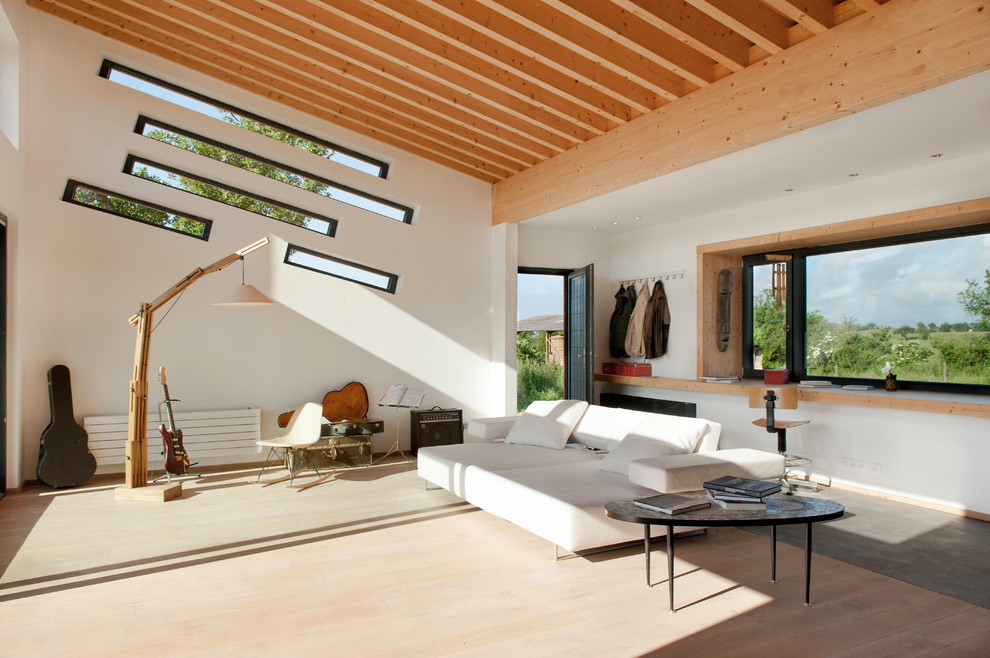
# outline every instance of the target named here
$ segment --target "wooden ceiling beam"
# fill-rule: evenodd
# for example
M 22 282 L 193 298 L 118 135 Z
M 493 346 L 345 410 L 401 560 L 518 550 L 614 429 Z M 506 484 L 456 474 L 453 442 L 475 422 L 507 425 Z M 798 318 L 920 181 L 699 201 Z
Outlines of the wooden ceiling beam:
M 771 54 L 779 53 L 789 46 L 789 29 L 792 23 L 756 0 L 685 0 L 690 4 L 751 41 L 756 45 Z
M 176 50 L 176 39 L 156 39 L 143 30 L 136 30 L 128 19 L 118 14 L 101 15 L 102 9 L 76 0 L 28 0 L 28 5 L 125 44 L 150 53 L 263 97 L 267 97 L 285 105 L 386 143 L 407 139 L 403 149 L 408 152 L 438 163 L 473 177 L 494 183 L 504 177 L 490 171 L 485 166 L 454 155 L 448 149 L 426 143 L 418 136 L 405 134 L 384 121 L 344 105 L 339 105 L 331 101 L 307 103 L 278 90 L 280 80 L 259 75 L 246 78 L 236 62 L 230 62 L 234 72 L 225 66 L 221 58 L 214 53 L 201 54 L 198 49 L 185 44 L 183 48 Z
M 620 8 L 612 3 L 599 0 L 542 0 L 546 3 L 591 29 L 643 56 L 656 62 L 699 87 L 709 84 L 715 80 L 713 60 L 635 15 Z
M 612 0 L 616 5 L 681 41 L 723 65 L 731 71 L 738 71 L 749 64 L 749 53 L 750 41 L 700 11 L 682 1 L 672 2 L 664 0 Z
M 222 0 L 226 5 L 248 14 L 270 17 L 274 10 L 299 21 L 301 33 L 313 33 L 314 38 L 331 44 L 338 55 L 360 66 L 349 71 L 349 75 L 360 76 L 363 69 L 379 70 L 403 79 L 415 80 L 418 86 L 450 99 L 466 95 L 491 105 L 491 112 L 507 113 L 578 144 L 613 127 L 603 119 L 586 112 L 571 114 L 558 107 L 544 92 L 529 88 L 531 95 L 508 87 L 492 85 L 489 80 L 445 59 L 424 54 L 395 41 L 389 36 L 347 18 L 349 14 L 337 8 L 337 3 L 303 2 L 296 0 Z
M 317 102 L 338 101 L 368 116 L 381 116 L 409 138 L 418 134 L 440 147 L 461 153 L 467 158 L 486 162 L 500 172 L 515 172 L 542 159 L 519 151 L 489 138 L 482 132 L 479 139 L 465 139 L 463 127 L 453 125 L 442 117 L 396 100 L 393 94 L 381 94 L 359 86 L 354 94 L 347 88 L 356 86 L 351 80 L 341 77 L 341 85 L 334 85 L 328 78 L 335 77 L 324 70 L 315 71 L 312 62 L 299 58 L 267 60 L 261 55 L 245 55 L 239 50 L 225 53 L 258 72 L 294 85 L 293 93 L 319 97 Z M 153 15 L 144 22 L 146 27 L 165 26 L 192 44 L 197 44 L 207 51 L 223 54 L 226 42 L 238 42 L 252 53 L 264 53 L 266 43 L 229 30 L 225 26 L 209 25 L 214 15 L 188 11 L 179 6 L 180 0 L 165 2 L 161 0 L 124 0 L 136 5 L 131 17 L 138 17 L 144 12 Z M 119 5 L 119 0 L 89 0 L 114 7 Z M 327 87 L 337 87 L 334 95 L 327 94 Z M 191 1 L 190 6 L 195 9 L 203 5 Z M 224 37 L 225 41 L 217 41 L 214 36 Z
M 586 84 L 571 74 L 526 55 L 516 46 L 491 37 L 445 11 L 442 5 L 421 1 L 390 0 L 386 2 L 364 0 L 361 4 L 368 15 L 362 20 L 378 22 L 387 31 L 418 47 L 422 47 L 437 57 L 445 57 L 460 64 L 479 75 L 485 74 L 484 69 L 475 63 L 481 60 L 489 69 L 488 76 L 496 81 L 502 79 L 509 83 L 515 77 L 561 98 L 577 107 L 600 116 L 613 124 L 624 123 L 635 116 L 652 109 L 629 101 L 612 91 Z M 343 8 L 339 1 L 335 6 Z
M 632 118 L 632 110 L 627 104 L 581 84 L 570 77 L 534 62 L 524 69 L 506 65 L 506 58 L 484 47 L 472 48 L 464 45 L 480 38 L 460 23 L 436 21 L 433 12 L 402 12 L 409 6 L 401 2 L 391 2 L 386 5 L 376 5 L 368 0 L 335 0 L 328 10 L 390 43 L 393 50 L 399 46 L 446 67 L 552 113 L 581 124 L 589 130 L 600 133 Z M 404 62 L 415 63 L 401 53 L 395 53 Z
M 652 61 L 618 43 L 599 34 L 591 35 L 583 24 L 543 3 L 530 0 L 477 0 L 483 5 L 508 17 L 532 30 L 542 38 L 552 42 L 564 43 L 569 48 L 591 59 L 600 65 L 641 84 L 670 101 L 676 100 L 689 92 L 685 88 L 686 80 Z
M 928 89 L 990 68 L 990 15 L 983 0 L 899 0 L 886 4 L 719 81 L 576 148 L 552 158 L 496 184 L 493 189 L 493 223 L 518 222 L 710 160 Z
M 273 44 L 264 50 L 275 60 L 283 53 L 289 58 L 296 52 L 305 54 L 312 63 L 322 69 L 317 78 L 328 76 L 325 80 L 338 80 L 369 87 L 387 95 L 397 96 L 438 116 L 448 116 L 466 126 L 474 122 L 501 126 L 495 134 L 499 140 L 509 139 L 517 147 L 525 148 L 523 138 L 529 143 L 558 153 L 574 145 L 574 139 L 562 137 L 528 121 L 494 111 L 493 106 L 469 95 L 451 96 L 448 89 L 442 87 L 430 79 L 416 77 L 414 73 L 404 69 L 397 74 L 385 67 L 377 68 L 340 57 L 331 42 L 323 41 L 293 18 L 270 9 L 263 11 L 264 31 L 252 13 L 236 9 L 227 9 L 214 2 L 204 10 L 218 17 L 220 25 L 238 28 L 245 35 L 255 35 L 262 31 L 265 39 Z M 177 0 L 194 9 L 205 5 L 199 2 Z M 356 69 L 360 69 L 360 75 L 355 74 Z
M 835 10 L 833 0 L 760 0 L 783 16 L 792 21 L 803 26 L 815 34 L 823 33 L 835 25 Z
M 407 5 L 418 13 L 435 13 L 450 22 L 459 22 L 468 26 L 476 33 L 504 46 L 514 53 L 510 63 L 517 68 L 526 69 L 536 62 L 571 77 L 592 88 L 621 99 L 640 113 L 650 111 L 667 101 L 659 95 L 627 77 L 600 65 L 595 61 L 553 40 L 547 39 L 530 28 L 520 24 L 474 0 L 402 0 L 402 5 Z M 479 43 L 470 44 L 480 50 Z M 386 5 L 395 5 L 393 0 Z

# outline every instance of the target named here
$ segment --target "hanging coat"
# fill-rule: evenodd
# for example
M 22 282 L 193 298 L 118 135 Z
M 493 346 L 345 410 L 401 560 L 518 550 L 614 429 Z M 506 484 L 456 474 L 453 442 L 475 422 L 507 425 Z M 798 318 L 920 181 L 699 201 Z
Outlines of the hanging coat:
M 629 314 L 625 312 L 629 305 L 625 287 L 620 285 L 619 289 L 615 296 L 616 302 L 614 310 L 610 318 L 609 331 L 609 349 L 611 358 L 625 358 L 627 355 L 624 348 L 625 338 L 625 330 L 628 325 L 628 318 Z M 620 332 L 620 323 L 623 329 Z
M 654 359 L 663 356 L 667 350 L 670 319 L 669 309 L 663 284 L 658 280 L 655 284 L 647 309 L 644 324 L 645 359 Z
M 645 348 L 643 332 L 643 326 L 650 295 L 648 285 L 644 282 L 637 296 L 636 303 L 630 318 L 628 330 L 626 336 L 625 347 L 626 351 L 630 357 L 644 356 Z

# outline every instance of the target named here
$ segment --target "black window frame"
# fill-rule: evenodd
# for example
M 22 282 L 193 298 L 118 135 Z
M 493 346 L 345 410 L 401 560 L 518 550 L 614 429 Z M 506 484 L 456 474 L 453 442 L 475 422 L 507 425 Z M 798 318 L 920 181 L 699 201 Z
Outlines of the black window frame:
M 68 179 L 62 198 L 63 201 L 125 219 L 144 225 L 164 230 L 194 239 L 209 241 L 213 220 L 188 213 L 177 211 L 169 207 L 116 192 L 98 186 L 72 179 Z M 204 229 L 202 235 L 197 235 L 174 228 L 152 223 L 142 219 L 112 210 L 80 202 L 74 198 L 76 190 L 80 187 L 118 198 L 131 203 L 187 219 L 203 223 Z
M 990 222 L 972 225 L 956 227 L 782 251 L 773 251 L 743 257 L 742 275 L 743 338 L 742 342 L 743 378 L 762 379 L 764 371 L 753 368 L 753 267 L 771 262 L 768 256 L 789 256 L 786 281 L 786 334 L 785 348 L 787 352 L 786 364 L 790 381 L 813 380 L 826 380 L 839 385 L 864 384 L 883 389 L 885 381 L 881 378 L 860 378 L 808 375 L 806 365 L 806 259 L 810 256 L 933 241 L 951 238 L 990 234 Z M 990 385 L 943 382 L 927 382 L 898 379 L 898 389 L 961 394 L 990 395 Z
M 123 173 L 198 197 L 203 198 L 235 208 L 256 214 L 289 226 L 294 226 L 333 238 L 335 236 L 339 220 L 302 209 L 295 206 L 244 190 L 240 188 L 224 183 L 140 156 L 128 154 L 123 167 Z M 137 164 L 144 164 L 173 174 L 182 177 L 187 178 L 237 194 L 311 218 L 327 222 L 327 231 L 322 231 L 281 220 L 258 211 L 245 208 L 205 196 L 184 188 L 176 187 L 138 175 L 134 170 Z
M 398 285 L 399 275 L 334 256 L 298 245 L 288 243 L 282 263 L 295 267 L 358 284 L 376 290 L 396 295 Z M 388 278 L 389 284 L 385 287 L 377 286 L 366 282 L 329 272 L 290 261 L 290 254 L 294 251 L 307 254 L 311 256 L 342 264 L 354 268 Z
M 379 169 L 376 178 L 389 179 L 389 164 L 384 161 L 318 137 L 276 121 L 164 80 L 104 58 L 98 75 L 108 80 L 112 71 L 116 70 L 179 94 L 187 96 L 198 101 L 247 118 L 277 130 L 347 155 Z M 336 163 L 346 167 L 346 164 Z
M 378 196 L 339 182 L 277 161 L 173 125 L 144 115 L 139 115 L 134 130 L 135 134 L 188 152 L 192 151 L 157 140 L 144 134 L 145 128 L 151 126 L 189 138 L 242 157 L 254 160 L 261 163 L 317 182 L 395 209 L 402 213 L 402 219 L 396 219 L 333 197 L 313 192 L 317 196 L 356 208 L 402 224 L 412 225 L 415 209 L 400 203 Z M 262 175 L 227 162 L 211 159 L 257 175 Z M 299 189 L 305 189 L 283 181 L 277 181 Z M 270 180 L 277 180 L 268 177 L 262 176 Z

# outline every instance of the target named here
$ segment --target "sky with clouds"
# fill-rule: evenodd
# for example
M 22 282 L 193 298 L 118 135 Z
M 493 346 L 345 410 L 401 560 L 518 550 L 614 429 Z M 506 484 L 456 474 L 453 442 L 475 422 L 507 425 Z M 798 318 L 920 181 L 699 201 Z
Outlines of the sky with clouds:
M 974 317 L 966 315 L 957 294 L 967 288 L 966 280 L 974 280 L 983 285 L 985 271 L 990 265 L 990 234 L 946 239 L 932 242 L 882 247 L 809 257 L 806 262 L 808 283 L 808 310 L 819 310 L 829 321 L 840 322 L 847 317 L 861 324 L 873 322 L 879 325 L 897 327 L 904 325 L 915 326 L 918 322 L 939 324 L 975 321 Z M 760 290 L 769 286 L 769 276 L 753 280 L 755 289 Z
M 517 278 L 518 294 L 517 309 L 517 321 L 539 315 L 552 315 L 563 314 L 564 292 L 564 277 L 556 275 L 543 275 L 519 274 Z

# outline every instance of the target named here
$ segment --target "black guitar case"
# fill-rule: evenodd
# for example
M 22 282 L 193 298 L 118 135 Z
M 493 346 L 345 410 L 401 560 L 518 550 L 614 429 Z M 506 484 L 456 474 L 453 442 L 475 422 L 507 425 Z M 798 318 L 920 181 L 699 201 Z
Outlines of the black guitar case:
M 41 436 L 37 474 L 38 479 L 45 484 L 57 488 L 71 487 L 84 483 L 94 475 L 97 466 L 96 459 L 88 449 L 88 435 L 84 428 L 75 422 L 73 410 L 69 369 L 64 365 L 55 365 L 48 371 L 48 380 L 51 409 L 51 421 Z

